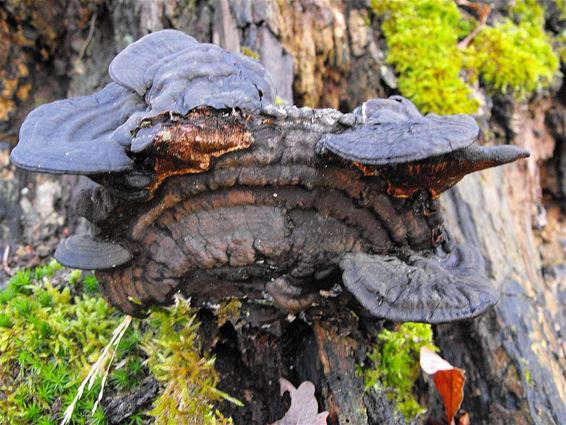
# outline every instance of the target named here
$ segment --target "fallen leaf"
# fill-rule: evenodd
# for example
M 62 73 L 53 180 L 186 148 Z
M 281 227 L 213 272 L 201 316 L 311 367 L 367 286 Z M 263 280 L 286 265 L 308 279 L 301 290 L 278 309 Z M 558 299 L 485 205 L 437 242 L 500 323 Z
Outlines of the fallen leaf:
M 461 416 L 459 417 L 458 421 L 458 425 L 470 425 L 470 417 L 468 412 L 466 412 Z
M 463 392 L 465 380 L 465 370 L 456 368 L 437 354 L 426 347 L 422 347 L 420 351 L 420 366 L 425 373 L 431 375 L 438 391 L 443 400 L 448 421 L 452 425 L 454 416 L 460 408 L 463 398 Z
M 327 420 L 328 412 L 318 413 L 318 404 L 315 395 L 315 387 L 311 382 L 307 381 L 303 382 L 297 389 L 285 378 L 280 378 L 280 391 L 282 396 L 285 392 L 289 392 L 291 399 L 291 406 L 283 418 L 270 425 L 327 425 Z

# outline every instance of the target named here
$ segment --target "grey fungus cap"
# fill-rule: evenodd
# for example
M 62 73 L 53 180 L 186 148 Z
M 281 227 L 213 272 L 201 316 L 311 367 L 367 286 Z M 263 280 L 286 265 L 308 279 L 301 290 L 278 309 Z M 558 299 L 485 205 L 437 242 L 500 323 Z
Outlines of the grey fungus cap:
M 387 99 L 372 99 L 355 109 L 354 113 L 362 123 L 341 133 L 327 135 L 323 141 L 323 147 L 342 158 L 368 165 L 387 165 L 417 161 L 447 153 L 470 146 L 478 136 L 479 128 L 474 119 L 467 115 L 457 115 L 441 116 L 434 114 L 422 115 L 411 101 L 400 96 L 393 96 Z
M 363 253 L 346 254 L 341 263 L 344 284 L 355 297 L 372 315 L 394 321 L 425 322 L 435 324 L 467 319 L 477 316 L 496 303 L 499 298 L 498 292 L 484 275 L 484 262 L 478 250 L 470 245 L 458 245 L 452 252 L 443 258 L 435 256 L 427 258 L 416 254 L 404 261 L 396 257 L 372 255 Z
M 255 110 L 273 102 L 274 94 L 268 74 L 258 62 L 242 55 L 228 52 L 215 45 L 200 43 L 180 31 L 165 30 L 148 35 L 133 43 L 116 56 L 110 65 L 109 72 L 113 82 L 92 95 L 62 100 L 43 105 L 31 112 L 22 125 L 18 144 L 11 154 L 11 160 L 16 166 L 32 171 L 62 174 L 78 174 L 89 175 L 132 170 L 133 162 L 129 155 L 132 150 L 132 133 L 142 121 L 166 112 L 183 115 L 200 105 L 220 109 L 238 109 Z
M 68 267 L 86 270 L 103 270 L 115 268 L 128 262 L 132 259 L 132 254 L 125 248 L 119 244 L 112 242 L 99 241 L 88 235 L 83 234 L 72 236 L 61 241 L 58 246 L 54 255 L 55 259 L 63 265 Z
M 129 131 L 123 126 L 130 115 L 145 108 L 142 98 L 117 84 L 111 83 L 102 90 L 92 95 L 58 101 L 40 106 L 29 114 L 20 130 L 18 145 L 12 151 L 10 159 L 18 167 L 32 171 L 60 174 L 96 174 L 104 172 L 117 172 L 130 170 L 132 163 L 123 144 L 129 141 Z
M 140 96 L 144 96 L 146 92 L 151 86 L 152 81 L 143 79 L 145 72 L 154 65 L 161 61 L 166 61 L 179 52 L 190 48 L 198 43 L 194 38 L 175 30 L 164 30 L 158 32 L 152 33 L 129 45 L 116 56 L 109 65 L 108 73 L 113 81 L 135 92 Z
M 148 105 L 146 118 L 165 112 L 173 112 L 183 115 L 193 108 L 200 106 L 208 106 L 218 109 L 238 108 L 255 110 L 274 101 L 274 94 L 267 71 L 256 61 L 243 55 L 229 52 L 214 44 L 198 43 L 194 38 L 175 30 L 164 30 L 157 33 L 150 34 L 130 45 L 115 57 L 109 67 L 109 73 L 114 81 L 144 97 Z

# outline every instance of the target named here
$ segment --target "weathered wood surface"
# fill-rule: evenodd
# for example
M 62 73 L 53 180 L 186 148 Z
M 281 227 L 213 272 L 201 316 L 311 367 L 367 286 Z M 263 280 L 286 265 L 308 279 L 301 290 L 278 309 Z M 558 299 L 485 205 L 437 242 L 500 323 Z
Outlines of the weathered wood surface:
M 483 117 L 500 136 L 488 143 L 514 143 L 532 150 L 530 161 L 470 176 L 443 198 L 447 225 L 458 239 L 477 244 L 486 260 L 488 273 L 503 296 L 492 312 L 471 322 L 436 327 L 436 340 L 448 361 L 467 370 L 468 381 L 463 408 L 471 413 L 473 424 L 566 424 L 566 347 L 564 343 L 566 290 L 564 216 L 559 212 L 564 203 L 565 106 L 557 100 L 562 91 L 538 95 L 529 105 L 515 105 L 497 101 L 498 114 Z M 246 47 L 257 52 L 274 77 L 281 97 L 301 105 L 338 107 L 347 111 L 368 98 L 390 94 L 391 71 L 386 65 L 378 26 L 358 25 L 371 17 L 365 3 L 334 0 L 309 2 L 235 1 L 224 0 L 189 3 L 144 0 L 100 3 L 75 2 L 72 9 L 35 2 L 33 14 L 16 7 L 16 2 L 3 2 L 0 17 L 0 32 L 19 36 L 0 39 L 11 47 L 0 54 L 0 68 L 21 73 L 8 66 L 14 57 L 22 57 L 30 75 L 18 77 L 17 88 L 31 84 L 28 97 L 23 90 L 2 91 L 2 116 L 2 141 L 13 146 L 20 121 L 35 103 L 91 92 L 105 82 L 106 68 L 112 56 L 129 42 L 150 31 L 173 26 L 203 41 L 214 41 L 233 51 Z M 209 348 L 217 355 L 223 388 L 246 402 L 246 409 L 227 408 L 226 413 L 234 415 L 235 423 L 268 423 L 282 417 L 286 403 L 279 398 L 278 378 L 286 375 L 295 385 L 308 378 L 315 384 L 321 408 L 330 411 L 329 423 L 403 423 L 393 418 L 385 402 L 376 395 L 366 395 L 353 369 L 362 359 L 381 324 L 364 318 L 354 321 L 347 308 L 337 307 L 334 316 L 326 308 L 323 316 L 315 309 L 291 321 L 272 310 L 244 303 L 241 313 L 220 325 L 207 308 L 200 313 Z M 6 165 L 6 149 L 2 150 L 1 246 L 12 245 L 11 265 L 16 266 L 15 252 L 29 256 L 46 256 L 69 225 L 68 200 L 77 187 L 73 179 L 17 174 Z M 66 31 L 52 33 L 64 21 Z M 438 407 L 433 407 L 433 417 L 442 417 Z M 12 109 L 7 99 L 19 107 Z M 386 416 L 375 417 L 379 410 Z

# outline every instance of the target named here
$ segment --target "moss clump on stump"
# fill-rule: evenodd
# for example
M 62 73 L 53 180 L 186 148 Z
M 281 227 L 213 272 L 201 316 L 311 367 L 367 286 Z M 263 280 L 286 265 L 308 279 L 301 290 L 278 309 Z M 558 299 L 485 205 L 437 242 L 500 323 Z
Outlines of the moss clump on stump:
M 164 386 L 164 390 L 154 403 L 154 408 L 150 413 L 155 419 L 156 424 L 232 425 L 232 420 L 226 418 L 213 406 L 213 402 L 225 399 L 240 405 L 242 404 L 216 388 L 218 377 L 214 368 L 214 359 L 200 353 L 197 338 L 198 323 L 195 315 L 187 300 L 177 297 L 173 307 L 154 309 L 147 320 L 151 331 L 147 332 L 142 346 L 148 357 L 147 364 L 154 375 Z
M 551 41 L 544 30 L 544 10 L 535 0 L 520 0 L 510 10 L 510 17 L 505 19 L 494 26 L 484 28 L 474 40 L 469 49 L 470 64 L 491 91 L 513 94 L 517 99 L 523 99 L 536 90 L 548 86 L 556 75 L 559 68 L 559 57 L 553 50 Z
M 450 113 L 457 110 L 463 113 L 473 113 L 478 109 L 479 103 L 472 95 L 471 89 L 461 76 L 461 72 L 464 66 L 465 55 L 457 46 L 458 41 L 471 31 L 473 22 L 462 19 L 458 8 L 452 0 L 417 0 L 413 1 L 395 0 L 372 0 L 372 10 L 384 20 L 381 27 L 387 41 L 387 61 L 394 66 L 398 74 L 398 87 L 402 94 L 412 100 L 423 112 Z
M 461 49 L 457 43 L 471 32 L 479 23 L 463 17 L 453 0 L 372 0 L 372 10 L 383 19 L 382 29 L 387 41 L 387 61 L 394 66 L 398 74 L 398 83 L 401 93 L 411 99 L 424 112 L 433 112 L 442 114 L 459 113 L 475 113 L 480 105 L 473 95 L 472 85 L 479 78 L 490 92 L 512 93 L 517 99 L 523 99 L 539 88 L 546 88 L 557 74 L 559 67 L 559 57 L 553 50 L 551 41 L 544 30 L 544 11 L 536 0 L 518 0 L 509 8 L 509 17 L 494 25 L 483 28 L 467 47 Z
M 419 404 L 412 391 L 420 372 L 419 355 L 421 347 L 425 346 L 434 351 L 438 350 L 433 343 L 432 325 L 408 322 L 398 326 L 394 331 L 384 330 L 378 335 L 378 342 L 367 356 L 371 365 L 361 370 L 367 391 L 373 387 L 380 391 L 384 391 L 388 399 L 394 402 L 396 407 L 407 421 L 420 414 L 425 413 L 427 409 Z
M 119 316 L 97 295 L 90 293 L 73 296 L 70 287 L 55 287 L 51 280 L 63 267 L 52 261 L 49 265 L 19 272 L 10 279 L 6 287 L 0 294 L 1 315 L 0 340 L 0 423 L 19 424 L 55 424 L 59 422 L 67 405 L 71 403 L 83 376 L 104 347 L 112 330 L 119 321 Z M 91 417 L 91 411 L 98 389 L 93 387 L 76 407 L 77 416 Z M 92 418 L 93 423 L 105 423 L 104 411 L 97 410 Z M 80 274 L 74 272 L 65 274 L 64 280 L 79 283 Z M 86 422 L 76 419 L 75 423 Z

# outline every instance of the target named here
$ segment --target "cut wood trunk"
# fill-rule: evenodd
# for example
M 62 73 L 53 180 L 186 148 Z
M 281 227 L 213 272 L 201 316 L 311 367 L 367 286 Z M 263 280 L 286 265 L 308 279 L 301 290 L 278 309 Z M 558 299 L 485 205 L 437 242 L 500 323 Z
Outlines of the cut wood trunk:
M 556 99 L 561 90 L 542 95 L 529 104 L 511 104 L 484 120 L 492 127 L 505 129 L 494 143 L 513 143 L 532 150 L 531 160 L 469 176 L 442 197 L 445 219 L 456 240 L 477 245 L 486 260 L 487 273 L 502 296 L 496 308 L 474 321 L 435 327 L 435 340 L 448 362 L 466 370 L 467 378 L 463 408 L 470 413 L 473 424 L 566 424 L 566 349 L 563 333 L 566 328 L 566 280 L 564 247 L 566 234 L 560 209 L 564 204 L 565 107 Z M 145 33 L 172 26 L 204 41 L 213 41 L 230 50 L 255 53 L 271 72 L 280 97 L 301 106 L 327 106 L 349 111 L 368 98 L 391 94 L 392 72 L 384 62 L 384 45 L 377 21 L 368 27 L 371 14 L 364 2 L 347 2 L 338 0 L 289 2 L 228 0 L 184 2 L 126 0 L 105 2 L 72 2 L 73 8 L 40 4 L 32 12 L 12 6 L 0 10 L 1 43 L 0 66 L 4 71 L 0 112 L 2 140 L 14 146 L 20 121 L 34 104 L 73 95 L 86 94 L 104 85 L 108 62 L 118 50 Z M 364 391 L 363 380 L 356 373 L 384 324 L 363 316 L 353 317 L 347 296 L 330 310 L 313 308 L 296 317 L 283 316 L 275 309 L 243 301 L 238 313 L 219 320 L 208 307 L 200 310 L 204 346 L 216 355 L 221 388 L 245 402 L 245 407 L 220 406 L 238 424 L 269 424 L 282 417 L 289 405 L 289 398 L 279 397 L 279 377 L 285 377 L 297 386 L 306 379 L 314 383 L 320 410 L 329 411 L 328 424 L 403 424 L 383 395 Z M 68 227 L 76 226 L 68 203 L 77 186 L 74 179 L 43 177 L 15 172 L 6 165 L 4 149 L 0 196 L 1 246 L 11 245 L 10 265 L 17 265 L 15 254 L 34 257 L 38 246 L 44 246 L 41 256 L 47 256 Z M 429 398 L 433 418 L 443 418 L 440 401 Z M 16 88 L 6 89 L 8 79 L 17 79 Z M 11 67 L 15 57 L 25 66 Z M 494 109 L 505 103 L 496 99 Z

